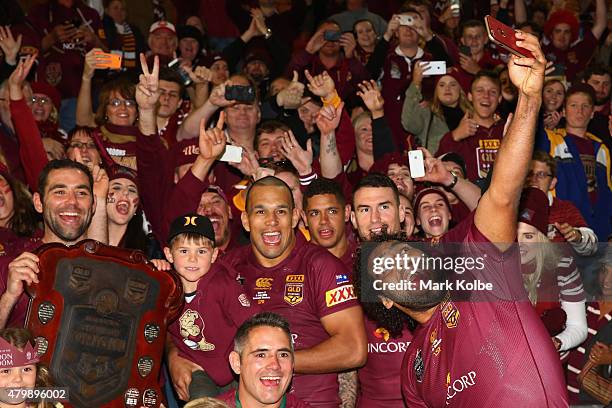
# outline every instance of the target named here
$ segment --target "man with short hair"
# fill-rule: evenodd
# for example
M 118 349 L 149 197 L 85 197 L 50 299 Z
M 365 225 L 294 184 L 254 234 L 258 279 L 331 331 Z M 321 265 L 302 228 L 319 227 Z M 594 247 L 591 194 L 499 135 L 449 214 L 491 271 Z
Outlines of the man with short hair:
M 612 87 L 611 81 L 612 73 L 609 68 L 601 65 L 594 65 L 587 68 L 584 73 L 583 81 L 592 87 L 595 92 L 595 98 L 594 115 L 588 126 L 587 130 L 591 133 L 600 137 L 609 149 L 612 149 L 612 137 L 608 125 L 609 117 L 611 113 L 611 98 L 610 98 Z
M 23 325 L 26 315 L 29 298 L 25 292 L 25 285 L 38 281 L 37 275 L 39 271 L 38 257 L 29 251 L 48 243 L 61 243 L 65 245 L 72 245 L 85 238 L 95 211 L 96 201 L 93 190 L 93 178 L 88 168 L 82 164 L 68 159 L 50 161 L 39 175 L 38 191 L 33 194 L 34 209 L 44 217 L 44 234 L 41 240 L 32 240 L 28 249 L 13 259 L 1 259 L 0 269 L 0 327 Z
M 363 316 L 350 283 L 345 278 L 348 272 L 339 260 L 324 249 L 308 243 L 293 231 L 300 219 L 289 187 L 277 177 L 264 177 L 251 184 L 246 195 L 246 210 L 242 215 L 243 226 L 250 233 L 251 245 L 230 252 L 224 259 L 242 274 L 247 292 L 253 301 L 261 305 L 264 310 L 278 312 L 292 324 L 295 349 L 295 370 L 298 374 L 294 376 L 293 385 L 296 396 L 313 405 L 323 407 L 337 407 L 340 402 L 338 395 L 337 373 L 364 365 L 366 357 L 366 341 L 363 326 Z
M 444 135 L 434 156 L 438 157 L 445 153 L 454 152 L 458 154 L 464 159 L 467 172 L 466 176 L 471 182 L 486 177 L 493 164 L 503 137 L 504 122 L 496 118 L 495 114 L 498 106 L 502 99 L 500 80 L 494 72 L 480 70 L 473 80 L 467 99 L 473 104 L 474 112 L 472 118 L 470 113 L 466 113 L 457 128 Z
M 564 112 L 566 123 L 565 127 L 552 130 L 546 129 L 546 136 L 539 139 L 537 148 L 549 153 L 557 162 L 557 183 L 554 190 L 555 197 L 570 201 L 579 209 L 586 222 L 595 232 L 600 241 L 606 241 L 612 230 L 612 181 L 609 176 L 612 165 L 612 160 L 609 149 L 603 144 L 601 139 L 587 131 L 589 122 L 593 116 L 595 98 L 593 89 L 587 84 L 579 83 L 570 88 L 566 94 Z
M 295 363 L 295 353 L 289 323 L 277 313 L 263 312 L 253 316 L 241 325 L 234 338 L 234 350 L 230 353 L 229 360 L 232 369 L 239 377 L 238 389 L 229 391 L 217 397 L 232 407 L 257 408 L 305 408 L 310 406 L 299 399 L 292 393 L 287 393 L 291 382 Z
M 468 20 L 462 26 L 462 34 L 460 40 L 462 46 L 469 48 L 470 54 L 467 55 L 462 52 L 459 53 L 460 63 L 462 72 L 472 75 L 476 75 L 480 71 L 484 69 L 491 70 L 498 66 L 504 64 L 499 55 L 486 47 L 488 42 L 488 37 L 486 28 L 484 24 L 481 20 Z
M 174 71 L 167 68 L 161 68 L 159 75 L 159 83 L 158 88 L 159 96 L 157 114 L 157 127 L 159 135 L 165 140 L 170 148 L 177 143 L 176 138 L 179 126 L 182 122 L 183 118 L 187 116 L 190 104 L 183 100 L 184 86 L 180 76 Z
M 569 242 L 577 254 L 587 256 L 597 251 L 598 240 L 593 230 L 589 227 L 577 208 L 569 201 L 560 199 L 553 194 L 558 181 L 556 176 L 557 164 L 554 158 L 544 151 L 536 150 L 533 156 L 527 178 L 527 186 L 537 188 L 546 194 L 549 200 L 548 227 L 547 237 L 554 242 Z

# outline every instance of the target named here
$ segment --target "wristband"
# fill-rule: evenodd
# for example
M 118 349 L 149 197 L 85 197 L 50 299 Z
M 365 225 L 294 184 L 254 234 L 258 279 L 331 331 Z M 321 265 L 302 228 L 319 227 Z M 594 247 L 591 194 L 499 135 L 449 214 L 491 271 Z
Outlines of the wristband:
M 450 185 L 446 186 L 447 189 L 452 190 L 456 185 L 458 181 L 458 177 L 454 170 L 452 170 L 448 171 L 452 174 L 453 178 L 453 179 Z
M 341 101 L 341 99 L 337 93 L 335 90 L 333 96 L 327 99 L 323 98 L 321 98 L 322 101 L 325 107 L 330 105 L 336 108 L 340 105 Z

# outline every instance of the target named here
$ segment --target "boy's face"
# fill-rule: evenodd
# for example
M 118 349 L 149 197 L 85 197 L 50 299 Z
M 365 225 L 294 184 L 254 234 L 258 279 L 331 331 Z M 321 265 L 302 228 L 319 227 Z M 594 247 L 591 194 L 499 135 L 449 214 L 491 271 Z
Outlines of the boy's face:
M 210 269 L 211 265 L 217 257 L 218 251 L 208 239 L 204 238 L 197 240 L 187 240 L 179 236 L 172 244 L 170 248 L 168 247 L 164 248 L 164 252 L 168 261 L 172 263 L 174 268 L 181 278 L 182 282 L 197 283 Z

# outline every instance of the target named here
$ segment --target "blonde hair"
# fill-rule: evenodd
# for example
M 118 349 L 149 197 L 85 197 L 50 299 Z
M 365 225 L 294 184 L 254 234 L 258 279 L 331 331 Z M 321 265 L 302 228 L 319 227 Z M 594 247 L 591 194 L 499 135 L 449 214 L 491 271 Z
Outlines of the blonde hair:
M 431 106 L 431 111 L 436 115 L 442 119 L 444 119 L 444 113 L 443 115 L 442 105 L 437 95 L 437 90 L 438 86 L 436 84 L 432 101 Z M 459 98 L 458 105 L 464 113 L 468 112 L 473 113 L 473 107 L 467 98 L 465 93 L 459 83 L 459 87 L 460 93 Z M 450 76 L 449 74 L 444 76 Z
M 184 408 L 229 408 L 229 405 L 222 401 L 215 398 L 209 397 L 203 397 L 191 401 L 184 405 Z
M 551 242 L 541 231 L 537 230 L 536 235 L 538 245 L 535 246 L 536 250 L 535 260 L 536 266 L 535 271 L 530 274 L 522 274 L 524 286 L 527 291 L 530 302 L 534 305 L 537 303 L 538 299 L 537 291 L 539 282 L 542 277 L 543 272 L 555 270 L 561 257 L 561 254 L 555 245 L 550 245 Z

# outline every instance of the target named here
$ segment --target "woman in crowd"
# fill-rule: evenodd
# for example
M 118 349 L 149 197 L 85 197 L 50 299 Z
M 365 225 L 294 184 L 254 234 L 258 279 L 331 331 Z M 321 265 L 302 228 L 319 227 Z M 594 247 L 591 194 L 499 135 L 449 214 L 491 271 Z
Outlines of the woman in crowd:
M 428 64 L 415 64 L 413 72 L 412 82 L 407 90 L 401 118 L 405 130 L 415 135 L 420 144 L 430 151 L 437 151 L 441 139 L 448 131 L 456 129 L 460 124 L 463 117 L 472 110 L 471 106 L 462 88 L 461 82 L 463 79 L 458 72 L 454 69 L 449 73 L 438 78 L 435 88 L 431 107 L 423 106 L 421 90 L 421 85 L 423 78 L 423 70 Z
M 127 16 L 125 0 L 103 0 L 104 12 L 102 22 L 107 42 L 112 53 L 122 54 L 122 70 L 137 70 L 138 66 L 138 54 L 146 50 L 146 42 L 140 30 L 135 26 L 127 22 Z
M 550 79 L 545 84 L 543 89 L 542 112 L 544 125 L 546 129 L 554 129 L 558 127 L 563 115 L 562 111 L 564 102 L 566 89 L 563 83 L 558 79 Z
M 355 48 L 354 55 L 365 67 L 376 46 L 378 39 L 371 21 L 366 19 L 362 19 L 354 23 L 353 27 L 353 31 L 357 44 Z
M 546 235 L 548 228 L 548 197 L 537 188 L 526 188 L 523 193 L 519 210 L 518 235 L 524 285 L 527 291 L 529 299 L 538 312 L 551 337 L 556 349 L 561 353 L 561 358 L 567 357 L 568 351 L 583 342 L 587 335 L 587 325 L 585 311 L 585 296 L 581 279 L 572 253 L 570 249 L 551 244 Z

